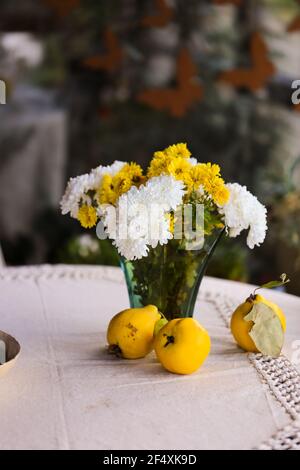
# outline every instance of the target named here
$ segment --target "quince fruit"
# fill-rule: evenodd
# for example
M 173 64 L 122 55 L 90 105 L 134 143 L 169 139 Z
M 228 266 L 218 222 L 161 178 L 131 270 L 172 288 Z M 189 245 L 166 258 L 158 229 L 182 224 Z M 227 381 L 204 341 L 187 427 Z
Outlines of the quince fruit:
M 246 351 L 258 353 L 275 357 L 279 356 L 283 345 L 284 337 L 284 333 L 286 329 L 286 320 L 283 312 L 278 305 L 270 301 L 260 294 L 256 294 L 256 290 L 243 303 L 239 305 L 232 315 L 230 327 L 234 338 L 239 346 Z M 273 281 L 260 287 L 265 287 L 270 288 L 287 283 L 286 276 L 283 274 L 282 282 L 278 281 Z
M 154 347 L 157 357 L 165 369 L 173 373 L 182 374 L 190 374 L 196 371 L 202 365 L 209 353 L 210 349 L 210 338 L 206 330 L 193 318 L 180 318 L 169 321 L 156 335 L 154 343 Z
M 136 359 L 144 357 L 153 350 L 154 332 L 156 323 L 161 320 L 161 315 L 155 305 L 149 305 L 141 308 L 132 308 L 122 311 L 114 316 L 110 321 L 107 332 L 107 339 L 109 346 L 109 352 L 123 358 L 130 359 Z

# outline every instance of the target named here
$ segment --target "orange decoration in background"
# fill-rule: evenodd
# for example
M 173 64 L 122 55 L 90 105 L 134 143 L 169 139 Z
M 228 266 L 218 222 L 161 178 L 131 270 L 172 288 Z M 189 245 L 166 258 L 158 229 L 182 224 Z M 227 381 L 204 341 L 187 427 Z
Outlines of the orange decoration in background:
M 48 6 L 52 8 L 58 16 L 63 17 L 67 16 L 69 14 L 76 8 L 80 5 L 80 0 L 42 0 L 45 1 L 43 2 L 48 4 Z
M 267 48 L 261 35 L 257 32 L 251 36 L 250 51 L 252 62 L 252 67 L 247 69 L 246 68 L 234 69 L 230 71 L 225 71 L 220 75 L 219 80 L 232 85 L 238 88 L 241 87 L 246 88 L 254 92 L 259 89 L 264 87 L 267 81 L 275 72 L 275 67 L 268 58 Z
M 112 72 L 116 70 L 120 67 L 122 61 L 123 55 L 123 51 L 121 47 L 117 35 L 110 29 L 108 27 L 104 33 L 104 41 L 108 51 L 106 54 L 100 55 L 96 55 L 84 60 L 83 64 L 88 67 L 95 70 L 100 70 L 100 69 Z
M 162 89 L 154 88 L 143 91 L 138 96 L 138 101 L 147 104 L 157 110 L 167 110 L 172 116 L 179 117 L 184 115 L 194 102 L 201 100 L 203 95 L 203 89 L 201 85 L 197 83 L 193 83 L 192 79 L 197 75 L 197 70 L 187 49 L 183 48 L 179 54 L 177 64 L 177 74 L 176 72 L 178 86 L 174 88 L 166 88 Z
M 298 15 L 289 25 L 287 29 L 288 32 L 293 32 L 300 31 L 300 15 Z M 300 5 L 300 0 L 298 0 L 297 1 Z
M 295 111 L 300 113 L 300 104 L 296 104 L 298 105 L 294 105 L 294 107 L 293 107 Z
M 143 18 L 141 22 L 144 27 L 163 27 L 167 25 L 171 20 L 173 16 L 173 9 L 167 5 L 166 0 L 155 0 L 156 2 L 157 7 L 159 11 L 159 14 L 151 16 L 147 16 Z
M 287 31 L 289 32 L 293 32 L 300 31 L 300 15 L 299 15 L 292 21 L 288 27 Z

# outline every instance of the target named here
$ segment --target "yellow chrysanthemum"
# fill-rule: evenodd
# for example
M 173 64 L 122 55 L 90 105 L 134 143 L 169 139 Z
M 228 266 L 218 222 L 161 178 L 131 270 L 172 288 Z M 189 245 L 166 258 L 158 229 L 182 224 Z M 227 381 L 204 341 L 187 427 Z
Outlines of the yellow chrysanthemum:
M 189 158 L 191 154 L 192 153 L 188 150 L 187 145 L 186 143 L 180 143 L 172 145 L 171 145 L 164 150 L 165 154 L 170 157 L 173 158 Z
M 170 213 L 166 214 L 166 217 L 169 223 L 169 230 L 173 235 L 174 233 L 174 226 L 175 222 L 174 213 Z
M 92 206 L 86 205 L 81 206 L 79 209 L 77 217 L 79 221 L 84 228 L 91 228 L 96 225 L 97 220 L 97 216 L 96 209 Z
M 133 186 L 139 186 L 144 182 L 144 178 L 142 168 L 138 164 L 134 163 L 128 163 L 117 173 L 113 176 L 109 175 L 104 175 L 101 186 L 98 192 L 98 197 L 100 204 L 115 204 L 117 200 L 121 195 L 125 193 Z
M 154 151 L 154 155 L 153 158 L 156 159 L 164 159 L 166 158 L 166 154 L 165 151 L 156 151 L 155 153 Z
M 204 185 L 205 183 L 211 179 L 213 179 L 220 176 L 220 169 L 219 165 L 215 164 L 208 163 L 206 164 L 201 163 L 196 165 L 192 167 L 191 173 L 191 177 L 195 186 L 195 188 L 200 185 Z
M 203 185 L 205 177 L 206 177 L 205 172 L 203 168 L 203 164 L 198 164 L 196 165 L 191 167 L 190 174 L 190 179 L 189 188 L 188 186 L 189 191 L 194 191 L 198 189 L 202 185 Z
M 220 167 L 216 164 L 207 163 L 205 164 L 198 164 L 192 167 L 190 174 L 191 182 L 189 186 L 189 190 L 197 190 L 201 185 L 206 193 L 210 195 L 215 203 L 220 205 L 224 204 L 228 201 L 229 197 L 229 191 L 225 185 L 224 181 L 220 175 Z
M 171 160 L 167 167 L 167 174 L 173 175 L 175 179 L 180 180 L 187 184 L 188 183 L 190 179 L 190 175 L 191 165 L 187 159 L 185 158 L 178 158 Z
M 103 177 L 100 189 L 98 191 L 98 199 L 100 204 L 114 204 L 118 197 L 118 195 L 115 190 L 113 182 L 113 178 L 111 175 L 107 174 L 103 176 Z
M 139 185 L 144 182 L 143 170 L 142 170 L 141 166 L 133 162 L 132 162 L 125 165 L 124 166 L 116 176 L 120 176 L 125 178 L 129 178 L 134 185 Z
M 187 144 L 183 143 L 178 143 L 180 144 L 175 144 L 168 147 L 162 151 L 156 151 L 153 158 L 150 163 L 147 173 L 147 177 L 150 178 L 154 176 L 158 176 L 162 174 L 172 174 L 168 169 L 169 165 L 173 162 L 179 159 L 180 161 L 184 160 L 187 162 L 191 154 L 187 148 Z
M 159 176 L 166 173 L 168 164 L 170 163 L 170 158 L 166 156 L 163 152 L 155 152 L 155 156 L 154 157 L 151 161 L 147 172 L 147 177 L 150 178 L 155 176 Z
M 220 177 L 219 180 L 211 190 L 211 194 L 215 203 L 219 205 L 223 205 L 227 203 L 229 199 L 230 193 L 224 182 Z

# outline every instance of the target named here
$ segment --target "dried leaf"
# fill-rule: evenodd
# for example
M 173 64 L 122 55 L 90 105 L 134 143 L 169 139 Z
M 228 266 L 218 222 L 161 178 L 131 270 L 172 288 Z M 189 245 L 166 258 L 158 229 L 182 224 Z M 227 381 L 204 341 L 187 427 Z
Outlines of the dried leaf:
M 284 340 L 284 332 L 279 318 L 273 310 L 273 309 L 261 302 L 257 303 L 254 303 L 253 307 L 249 313 L 244 318 L 245 321 L 252 321 L 254 324 L 249 334 L 258 349 L 262 354 L 274 357 L 278 357 L 282 349 Z

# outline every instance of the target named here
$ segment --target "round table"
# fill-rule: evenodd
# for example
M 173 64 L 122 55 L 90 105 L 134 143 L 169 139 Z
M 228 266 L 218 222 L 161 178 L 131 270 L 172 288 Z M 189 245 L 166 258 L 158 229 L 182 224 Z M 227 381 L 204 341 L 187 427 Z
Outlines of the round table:
M 253 291 L 250 285 L 206 277 L 203 282 L 195 310 L 195 316 L 209 332 L 212 342 L 212 350 L 207 360 L 197 373 L 189 376 L 177 376 L 164 371 L 152 353 L 145 359 L 134 361 L 119 359 L 108 355 L 106 348 L 106 329 L 110 318 L 128 305 L 126 288 L 120 268 L 81 266 L 43 266 L 0 269 L 0 329 L 6 331 L 17 338 L 21 345 L 21 353 L 15 367 L 0 380 L 1 449 L 277 449 L 300 449 L 300 377 L 298 372 L 300 359 L 300 298 L 277 292 L 268 292 L 268 296 L 282 307 L 287 317 L 287 333 L 282 355 L 276 359 L 245 353 L 234 343 L 228 327 L 230 315 L 234 308 Z

